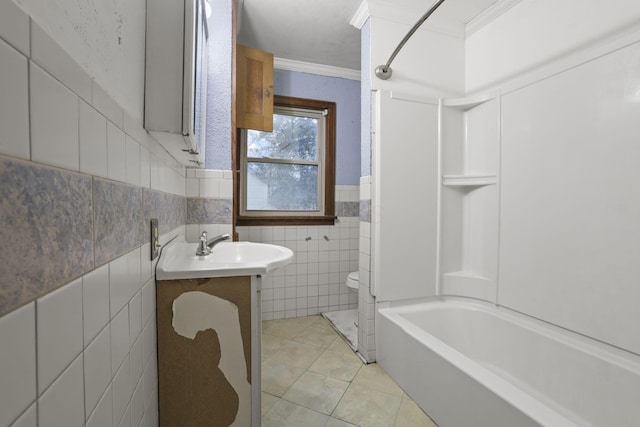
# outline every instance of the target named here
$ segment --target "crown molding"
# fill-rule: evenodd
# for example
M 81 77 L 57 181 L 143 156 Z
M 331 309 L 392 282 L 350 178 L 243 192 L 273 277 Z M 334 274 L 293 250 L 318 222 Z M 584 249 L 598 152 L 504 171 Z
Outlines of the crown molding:
M 350 25 L 360 30 L 361 30 L 369 18 L 370 16 L 368 4 L 367 0 L 363 0 L 350 21 Z
M 522 0 L 500 0 L 477 16 L 466 25 L 466 35 L 467 37 L 484 27 L 508 11 L 515 6 L 522 2 Z
M 307 73 L 332 77 L 361 81 L 361 74 L 360 70 L 356 70 L 332 66 L 320 64 L 299 61 L 275 57 L 274 60 L 274 69 Z

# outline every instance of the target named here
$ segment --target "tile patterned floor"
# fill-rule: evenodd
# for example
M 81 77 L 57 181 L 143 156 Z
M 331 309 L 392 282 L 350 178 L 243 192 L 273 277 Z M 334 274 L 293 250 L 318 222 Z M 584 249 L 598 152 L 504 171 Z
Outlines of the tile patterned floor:
M 333 329 L 327 320 L 320 315 L 282 320 L 263 321 L 262 337 L 262 427 L 438 427 L 377 364 L 364 365 L 343 340 Z

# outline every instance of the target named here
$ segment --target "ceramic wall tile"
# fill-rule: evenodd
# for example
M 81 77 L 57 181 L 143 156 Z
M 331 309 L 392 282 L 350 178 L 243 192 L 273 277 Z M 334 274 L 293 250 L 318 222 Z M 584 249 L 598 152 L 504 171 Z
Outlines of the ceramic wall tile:
M 108 177 L 107 158 L 107 119 L 86 102 L 80 99 L 79 102 L 79 132 L 80 154 L 80 171 L 89 174 L 104 177 Z
M 141 171 L 140 164 L 141 163 L 140 156 L 140 146 L 138 142 L 134 139 L 126 135 L 126 181 L 133 185 L 140 185 L 141 179 L 140 175 Z
M 226 224 L 231 223 L 232 217 L 232 203 L 231 199 L 214 199 L 192 198 L 187 198 L 187 224 L 208 223 Z
M 92 87 L 92 82 L 90 77 L 86 71 L 40 27 L 37 23 L 32 21 L 31 24 L 31 59 L 40 66 L 82 98 L 87 101 L 91 101 Z
M 36 323 L 35 303 L 31 303 L 5 316 L 0 318 L 0 340 L 3 344 L 0 348 L 0 425 L 4 426 L 8 425 L 20 415 L 36 398 Z
M 142 331 L 142 295 L 141 291 L 137 292 L 129 302 L 129 329 L 130 341 L 131 347 Z
M 57 379 L 45 393 L 38 399 L 38 423 L 39 427 L 82 426 L 85 420 L 84 413 L 83 378 L 83 357 L 79 356 L 71 364 Z
M 94 199 L 94 221 L 96 264 L 100 265 L 134 248 L 143 244 L 142 201 L 142 188 L 95 178 L 93 187 Z
M 83 318 L 84 344 L 85 346 L 107 325 L 110 320 L 109 291 L 109 266 L 105 265 L 83 276 Z
M 120 368 L 114 375 L 112 388 L 113 394 L 113 415 L 114 425 L 120 425 L 120 422 L 125 414 L 131 395 L 130 377 L 128 356 L 120 367 Z
M 102 331 L 84 350 L 84 401 L 86 414 L 91 414 L 110 383 L 112 378 L 111 361 L 111 334 L 110 327 L 106 327 Z
M 14 422 L 10 427 L 37 427 L 37 403 L 34 403 L 21 415 L 19 419 Z
M 126 148 L 126 140 L 125 133 L 112 123 L 113 122 L 107 121 L 107 155 L 108 177 L 113 180 L 125 182 L 127 177 L 126 172 L 127 157 Z
M 0 2 L 0 37 L 17 49 L 27 57 L 30 53 L 30 21 L 29 16 L 22 11 L 14 2 L 10 1 Z
M 37 368 L 39 394 L 43 393 L 47 388 L 61 373 L 81 352 L 83 348 L 82 305 L 82 280 L 81 278 L 37 300 L 36 305 L 37 309 L 38 351 L 38 359 Z
M 31 62 L 30 71 L 30 106 L 31 142 L 31 158 L 35 161 L 72 170 L 79 170 L 78 114 L 78 98 L 74 93 L 38 66 Z
M 109 427 L 113 425 L 112 398 L 112 389 L 110 385 L 103 395 L 92 413 L 87 413 L 87 419 L 86 427 Z
M 125 359 L 128 359 L 128 353 L 130 348 L 129 341 L 129 319 L 128 306 L 125 306 L 113 319 L 111 323 L 111 355 L 112 373 L 115 374 L 118 370 Z M 127 372 L 128 370 L 128 363 L 127 365 Z
M 29 128 L 28 59 L 11 46 L 0 40 L 0 76 L 0 92 L 2 96 L 0 100 L 0 128 L 2 132 L 0 136 L 0 154 L 4 154 L 29 159 L 30 155 Z M 4 18 L 0 16 L 0 27 L 3 26 L 1 22 Z
M 92 105 L 105 116 L 114 124 L 121 129 L 123 128 L 124 115 L 123 108 L 118 105 L 117 103 L 100 85 L 93 81 L 92 84 Z
M 151 218 L 158 218 L 159 222 L 159 231 L 161 235 L 167 233 L 184 224 L 187 214 L 187 202 L 185 197 L 153 190 L 143 189 L 144 210 L 145 228 Z
M 144 412 L 144 404 L 143 387 L 141 379 L 137 384 L 133 393 L 130 405 L 131 411 L 131 426 L 138 426 L 142 420 Z

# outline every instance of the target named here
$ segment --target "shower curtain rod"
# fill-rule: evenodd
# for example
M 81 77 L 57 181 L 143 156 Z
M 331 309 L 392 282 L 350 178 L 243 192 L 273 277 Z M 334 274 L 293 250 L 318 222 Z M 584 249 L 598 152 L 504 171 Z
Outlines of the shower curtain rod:
M 386 80 L 390 78 L 392 74 L 392 70 L 390 66 L 396 56 L 402 48 L 414 33 L 445 0 L 439 0 L 424 14 L 405 36 L 398 45 L 390 57 L 385 65 L 381 65 L 376 68 L 375 71 L 376 76 L 381 79 Z

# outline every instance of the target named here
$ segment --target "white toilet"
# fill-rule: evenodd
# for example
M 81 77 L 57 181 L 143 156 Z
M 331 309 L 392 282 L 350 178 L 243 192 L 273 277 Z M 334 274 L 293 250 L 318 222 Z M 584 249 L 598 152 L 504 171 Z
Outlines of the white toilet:
M 346 280 L 346 286 L 349 288 L 357 291 L 359 288 L 359 271 L 350 272 Z

